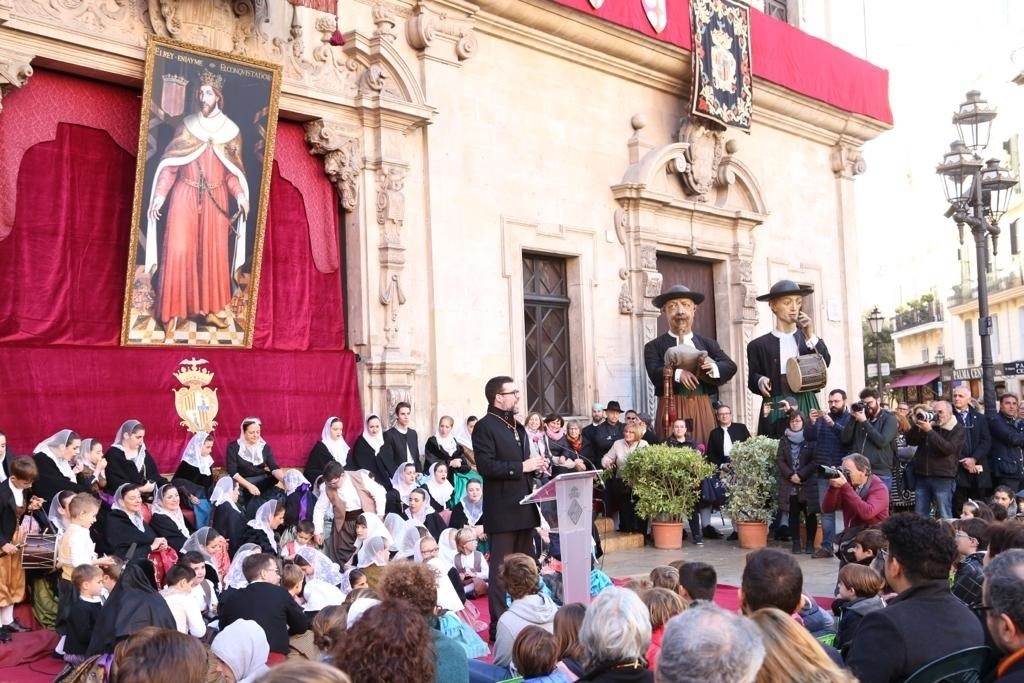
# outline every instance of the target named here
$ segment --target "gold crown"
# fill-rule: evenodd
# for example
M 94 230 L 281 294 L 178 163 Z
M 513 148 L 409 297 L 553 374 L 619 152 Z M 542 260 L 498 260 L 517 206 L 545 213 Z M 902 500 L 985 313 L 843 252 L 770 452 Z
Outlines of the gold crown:
M 206 360 L 193 358 L 181 361 L 182 369 L 172 374 L 184 385 L 187 386 L 207 386 L 212 380 L 215 374 L 208 370 L 199 366 L 207 363 Z
M 204 70 L 199 78 L 202 85 L 208 85 L 213 87 L 218 90 L 221 90 L 223 86 L 223 76 L 215 74 L 208 70 Z
M 711 40 L 714 45 L 722 49 L 731 50 L 733 43 L 733 38 L 725 31 L 718 27 L 717 27 L 711 31 Z

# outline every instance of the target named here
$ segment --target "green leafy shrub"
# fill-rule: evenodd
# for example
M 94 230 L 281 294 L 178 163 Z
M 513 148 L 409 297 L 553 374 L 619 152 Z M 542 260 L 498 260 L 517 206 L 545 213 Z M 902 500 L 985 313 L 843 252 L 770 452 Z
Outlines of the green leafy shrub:
M 779 440 L 762 436 L 758 436 L 734 445 L 730 453 L 731 465 L 723 470 L 723 479 L 728 491 L 726 510 L 731 519 L 736 522 L 771 522 L 777 508 L 778 484 L 776 459 Z
M 714 473 L 714 467 L 705 461 L 699 452 L 690 448 L 678 448 L 661 445 L 655 445 L 639 449 L 630 455 L 621 473 L 622 478 L 631 488 L 637 499 L 636 511 L 642 517 L 656 521 L 680 522 L 689 518 L 699 501 L 701 481 Z

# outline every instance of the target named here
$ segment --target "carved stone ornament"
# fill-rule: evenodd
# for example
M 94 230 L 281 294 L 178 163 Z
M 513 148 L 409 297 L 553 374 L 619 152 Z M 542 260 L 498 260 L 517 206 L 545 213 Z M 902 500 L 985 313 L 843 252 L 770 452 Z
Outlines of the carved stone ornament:
M 376 28 L 374 35 L 384 38 L 393 43 L 397 36 L 395 32 L 396 22 L 394 9 L 384 2 L 376 2 L 372 8 L 372 17 Z
M 831 155 L 831 164 L 833 172 L 837 177 L 846 178 L 852 178 L 866 172 L 866 162 L 859 148 L 843 143 L 839 143 L 832 148 Z
M 473 24 L 466 18 L 458 18 L 442 11 L 438 11 L 426 6 L 421 2 L 414 8 L 413 13 L 407 23 L 407 40 L 414 49 L 426 50 L 440 37 L 454 44 L 455 57 L 460 62 L 469 58 L 476 52 L 478 45 L 474 32 Z
M 632 313 L 634 309 L 629 278 L 629 272 L 626 268 L 619 269 L 619 277 L 623 280 L 618 299 L 620 314 L 628 315 Z
M 719 167 L 725 154 L 725 144 L 724 131 L 713 123 L 687 115 L 683 120 L 678 133 L 678 141 L 690 145 L 685 153 L 687 167 L 681 171 L 682 182 L 687 193 L 696 197 L 697 201 L 707 201 L 708 194 L 714 187 L 719 174 Z
M 379 251 L 380 270 L 379 301 L 386 308 L 385 331 L 387 346 L 395 348 L 397 334 L 399 327 L 398 320 L 399 310 L 406 300 L 402 283 L 402 275 L 405 264 L 405 249 L 401 242 L 401 232 L 405 215 L 405 207 L 403 190 L 407 169 L 399 166 L 388 166 L 377 170 L 377 193 L 376 214 L 381 233 Z
M 655 246 L 651 245 L 642 245 L 640 248 L 640 253 L 641 269 L 657 271 L 657 250 Z
M 358 206 L 358 184 L 360 171 L 363 165 L 359 139 L 350 135 L 338 124 L 320 119 L 306 123 L 306 140 L 310 147 L 311 154 L 323 155 L 325 172 L 332 182 L 341 198 L 345 211 L 353 212 Z
M 396 245 L 401 243 L 401 229 L 404 221 L 405 211 L 404 196 L 402 192 L 407 171 L 400 167 L 389 167 L 378 171 L 377 182 L 378 187 L 377 200 L 377 221 L 382 227 L 382 244 Z
M 34 72 L 30 62 L 34 56 L 22 53 L 4 51 L 0 50 L 0 113 L 3 108 L 3 96 L 15 88 L 19 88 L 25 85 Z

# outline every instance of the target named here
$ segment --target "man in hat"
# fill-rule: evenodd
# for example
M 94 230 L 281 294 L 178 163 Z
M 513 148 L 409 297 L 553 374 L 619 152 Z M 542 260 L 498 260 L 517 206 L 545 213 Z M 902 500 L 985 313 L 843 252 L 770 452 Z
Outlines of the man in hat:
M 646 344 L 644 351 L 646 369 L 659 400 L 655 427 L 662 439 L 667 437 L 664 419 L 669 412 L 669 400 L 675 401 L 675 418 L 690 420 L 692 438 L 697 443 L 707 443 L 710 432 L 716 427 L 715 416 L 709 396 L 736 374 L 737 366 L 722 350 L 715 340 L 694 333 L 692 328 L 698 305 L 704 300 L 705 296 L 682 285 L 675 285 L 653 299 L 653 303 L 668 319 L 669 331 Z M 671 398 L 664 396 L 664 373 L 667 350 L 680 346 L 700 360 L 691 368 L 676 366 L 673 373 Z
M 796 400 L 800 411 L 807 417 L 812 409 L 819 408 L 815 391 L 798 392 L 798 387 L 789 387 L 786 378 L 786 365 L 789 358 L 816 353 L 820 354 L 826 366 L 830 365 L 830 357 L 826 344 L 814 333 L 811 317 L 801 310 L 804 296 L 813 293 L 812 288 L 799 285 L 790 280 L 781 280 L 773 285 L 767 294 L 757 297 L 757 301 L 767 301 L 775 318 L 775 325 L 772 331 L 753 340 L 747 346 L 748 368 L 748 390 L 763 397 L 763 405 L 758 424 L 758 435 L 771 435 L 773 423 L 783 415 L 780 406 L 782 397 L 792 395 Z

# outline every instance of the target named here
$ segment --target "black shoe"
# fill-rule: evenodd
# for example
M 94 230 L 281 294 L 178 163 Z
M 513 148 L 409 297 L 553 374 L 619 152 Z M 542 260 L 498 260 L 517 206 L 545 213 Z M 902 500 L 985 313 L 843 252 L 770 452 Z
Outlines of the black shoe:
M 777 529 L 775 535 L 775 540 L 783 542 L 791 540 L 791 534 L 788 526 L 784 526 Z
M 809 545 L 805 548 L 804 552 L 809 555 L 813 556 L 816 551 L 814 550 L 813 545 Z
M 708 539 L 718 540 L 723 538 L 722 534 L 716 529 L 710 525 L 703 528 L 703 538 Z
M 727 537 L 728 542 L 729 541 L 737 541 L 738 539 L 738 532 L 734 531 Z
M 798 540 L 793 540 L 792 545 L 792 554 L 801 554 L 802 550 L 801 542 Z
M 29 632 L 31 629 L 22 624 L 15 619 L 15 620 L 5 626 L 10 632 L 15 633 Z
M 0 643 L 7 643 L 12 642 L 13 638 L 10 632 L 4 628 L 0 628 Z

